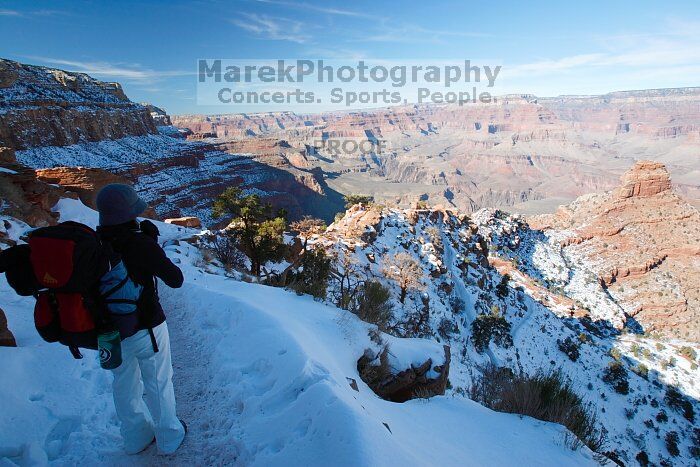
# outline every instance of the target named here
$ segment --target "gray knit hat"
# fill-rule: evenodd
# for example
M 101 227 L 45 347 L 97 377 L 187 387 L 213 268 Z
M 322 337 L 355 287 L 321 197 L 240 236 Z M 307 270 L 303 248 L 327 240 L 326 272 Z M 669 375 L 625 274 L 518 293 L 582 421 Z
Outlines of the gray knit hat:
M 101 189 L 96 198 L 96 205 L 99 212 L 99 221 L 101 226 L 117 225 L 134 220 L 145 211 L 148 206 L 138 195 L 134 189 L 130 186 L 125 184 L 109 184 Z

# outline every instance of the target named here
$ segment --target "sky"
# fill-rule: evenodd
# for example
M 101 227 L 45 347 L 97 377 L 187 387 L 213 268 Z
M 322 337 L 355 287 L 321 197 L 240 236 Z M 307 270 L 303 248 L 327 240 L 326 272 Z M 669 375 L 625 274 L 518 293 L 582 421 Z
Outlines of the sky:
M 332 60 L 337 64 L 356 64 L 362 59 L 393 61 L 404 64 L 462 60 L 502 67 L 493 94 L 524 93 L 546 96 L 566 94 L 601 94 L 611 91 L 700 85 L 700 3 L 696 1 L 550 1 L 405 1 L 401 2 L 359 1 L 234 0 L 160 1 L 0 1 L 0 57 L 27 63 L 83 72 L 105 81 L 119 81 L 131 100 L 152 103 L 172 114 L 230 113 L 274 110 L 311 111 L 319 109 L 295 102 L 272 103 L 265 106 L 236 103 L 214 105 L 198 96 L 197 68 L 199 59 L 225 59 L 243 63 L 280 59 Z M 325 101 L 319 110 L 346 107 Z M 372 102 L 355 106 L 377 107 Z M 290 89 L 288 82 L 276 89 Z

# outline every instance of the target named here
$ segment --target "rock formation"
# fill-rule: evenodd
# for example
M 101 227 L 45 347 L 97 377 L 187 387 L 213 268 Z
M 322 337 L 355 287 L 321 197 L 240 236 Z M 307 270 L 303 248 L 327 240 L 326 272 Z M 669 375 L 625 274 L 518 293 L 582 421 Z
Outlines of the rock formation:
M 12 333 L 9 329 L 7 319 L 3 310 L 0 308 L 0 347 L 16 347 L 17 345 L 16 341 Z
M 450 346 L 444 346 L 444 361 L 438 366 L 429 357 L 424 363 L 404 369 L 392 369 L 387 362 L 387 349 L 377 354 L 368 348 L 358 362 L 358 372 L 363 380 L 377 395 L 386 400 L 397 402 L 403 402 L 417 398 L 423 398 L 444 394 L 446 389 L 449 376 L 450 356 Z
M 165 219 L 165 223 L 176 225 L 189 228 L 201 228 L 202 226 L 200 219 L 196 217 L 184 217 L 178 218 Z
M 38 180 L 51 184 L 56 184 L 76 193 L 84 204 L 96 210 L 95 201 L 95 197 L 101 188 L 108 184 L 117 183 L 131 184 L 131 181 L 126 178 L 98 168 L 72 167 L 55 167 L 57 168 L 43 169 L 36 170 L 36 175 Z
M 41 226 L 52 225 L 57 222 L 58 215 L 52 211 L 52 207 L 56 204 L 61 197 L 76 197 L 76 195 L 69 193 L 64 189 L 39 180 L 35 171 L 16 162 L 14 152 L 7 148 L 0 148 L 0 177 L 0 212 L 19 219 L 32 226 Z
M 58 184 L 78 193 L 86 205 L 93 206 L 93 194 L 105 184 L 115 182 L 131 183 L 160 217 L 198 216 L 207 226 L 214 223 L 209 213 L 213 199 L 230 186 L 239 186 L 247 193 L 254 193 L 277 208 L 286 208 L 291 220 L 310 214 L 330 221 L 342 205 L 342 196 L 328 187 L 321 172 L 304 164 L 304 151 L 286 156 L 275 140 L 271 151 L 259 156 L 226 153 L 216 143 L 183 141 L 183 133 L 170 126 L 170 118 L 164 110 L 149 104 L 135 104 L 126 97 L 118 84 L 102 82 L 82 74 L 0 60 L 0 146 L 16 151 L 17 157 L 25 166 L 38 170 L 38 178 L 52 184 Z M 0 155 L 0 161 L 16 162 L 13 157 L 6 151 Z M 233 151 L 248 152 L 242 147 Z
M 640 161 L 635 164 L 633 168 L 624 174 L 622 178 L 622 185 L 617 193 L 620 198 L 641 197 L 653 196 L 671 190 L 671 180 L 668 172 L 664 164 L 652 161 Z
M 530 220 L 530 225 L 548 231 L 562 230 L 570 233 L 560 243 L 574 257 L 590 263 L 598 275 L 598 279 L 623 306 L 628 314 L 640 322 L 646 330 L 655 330 L 661 333 L 700 341 L 700 226 L 700 212 L 671 190 L 671 179 L 665 165 L 652 161 L 639 161 L 621 177 L 621 187 L 604 194 L 583 196 L 570 205 L 561 207 L 555 214 L 535 217 Z

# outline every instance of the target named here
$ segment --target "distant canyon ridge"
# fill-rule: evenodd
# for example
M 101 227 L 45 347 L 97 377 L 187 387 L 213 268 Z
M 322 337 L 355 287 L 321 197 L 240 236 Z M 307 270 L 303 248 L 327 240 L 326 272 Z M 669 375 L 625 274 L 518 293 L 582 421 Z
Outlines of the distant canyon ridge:
M 491 104 L 402 106 L 361 111 L 333 112 L 307 115 L 288 112 L 204 116 L 188 115 L 172 117 L 173 124 L 191 132 L 187 138 L 218 142 L 230 153 L 244 153 L 264 158 L 277 166 L 320 171 L 330 187 L 338 192 L 368 194 L 383 202 L 407 206 L 420 200 L 469 212 L 485 207 L 494 207 L 529 214 L 549 212 L 585 193 L 606 191 L 616 186 L 621 174 L 638 160 L 652 159 L 663 163 L 669 168 L 677 190 L 697 206 L 700 198 L 700 87 L 617 92 L 599 96 L 568 96 L 541 98 L 531 95 L 508 95 Z M 356 142 L 339 151 L 330 147 L 333 140 Z M 367 151 L 363 143 L 375 143 L 378 151 Z

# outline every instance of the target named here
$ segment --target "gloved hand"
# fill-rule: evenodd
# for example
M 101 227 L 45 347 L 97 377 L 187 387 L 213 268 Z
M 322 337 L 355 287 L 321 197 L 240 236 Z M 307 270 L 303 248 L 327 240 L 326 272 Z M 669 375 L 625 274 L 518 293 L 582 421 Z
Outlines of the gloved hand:
M 144 220 L 140 222 L 140 228 L 141 232 L 157 241 L 160 234 L 159 230 L 156 225 L 152 222 L 148 220 Z

